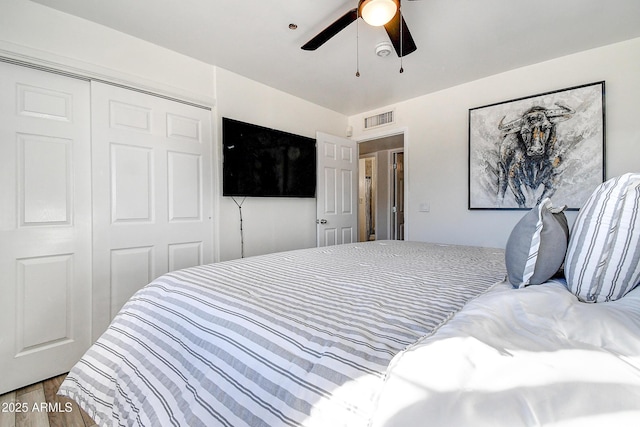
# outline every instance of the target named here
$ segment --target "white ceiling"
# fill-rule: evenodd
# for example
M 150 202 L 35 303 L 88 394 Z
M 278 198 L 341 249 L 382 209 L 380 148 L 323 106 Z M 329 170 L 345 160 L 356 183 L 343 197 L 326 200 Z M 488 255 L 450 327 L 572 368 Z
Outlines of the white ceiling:
M 228 70 L 344 114 L 349 115 L 379 108 L 386 105 L 512 69 L 640 36 L 640 0 L 438 0 L 402 1 L 402 12 L 419 49 L 403 59 L 404 73 L 400 74 L 400 59 L 394 54 L 382 59 L 374 54 L 375 44 L 389 39 L 383 28 L 370 27 L 361 20 L 352 24 L 316 51 L 302 51 L 300 47 L 332 22 L 357 4 L 355 0 L 34 0 L 39 3 L 104 25 Z M 360 77 L 355 77 L 358 51 Z M 289 30 L 289 23 L 297 23 L 297 30 Z M 358 48 L 355 27 L 359 28 Z

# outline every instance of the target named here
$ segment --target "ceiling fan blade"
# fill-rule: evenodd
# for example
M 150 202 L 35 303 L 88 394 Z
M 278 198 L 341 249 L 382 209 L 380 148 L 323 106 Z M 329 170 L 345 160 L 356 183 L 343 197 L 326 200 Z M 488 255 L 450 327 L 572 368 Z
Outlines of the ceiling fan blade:
M 415 51 L 417 48 L 405 21 L 401 16 L 401 15 L 399 10 L 394 17 L 388 23 L 384 25 L 386 31 L 393 45 L 398 56 L 405 56 Z M 401 20 L 402 34 L 400 31 L 400 22 Z M 402 54 L 401 51 L 401 44 L 402 46 Z
M 346 13 L 301 47 L 304 50 L 315 50 L 341 31 L 358 18 L 358 12 L 356 7 Z

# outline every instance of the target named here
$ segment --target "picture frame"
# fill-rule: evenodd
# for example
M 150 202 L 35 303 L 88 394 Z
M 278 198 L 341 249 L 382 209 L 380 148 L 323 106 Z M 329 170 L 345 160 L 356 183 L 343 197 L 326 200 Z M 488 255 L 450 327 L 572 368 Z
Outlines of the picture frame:
M 577 210 L 581 207 L 592 192 L 605 178 L 605 81 L 591 83 L 469 109 L 469 164 L 468 209 L 473 210 L 487 209 L 494 210 L 527 210 L 535 206 L 548 196 L 556 207 L 566 205 L 568 210 Z

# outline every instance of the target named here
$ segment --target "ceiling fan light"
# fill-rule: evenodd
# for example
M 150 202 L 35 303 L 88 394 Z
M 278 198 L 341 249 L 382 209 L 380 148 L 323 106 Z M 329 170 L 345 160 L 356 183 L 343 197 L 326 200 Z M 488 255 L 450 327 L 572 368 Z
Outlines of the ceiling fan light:
M 365 22 L 373 26 L 381 26 L 389 22 L 396 14 L 398 7 L 397 2 L 393 0 L 366 0 L 362 2 L 361 9 L 361 15 Z

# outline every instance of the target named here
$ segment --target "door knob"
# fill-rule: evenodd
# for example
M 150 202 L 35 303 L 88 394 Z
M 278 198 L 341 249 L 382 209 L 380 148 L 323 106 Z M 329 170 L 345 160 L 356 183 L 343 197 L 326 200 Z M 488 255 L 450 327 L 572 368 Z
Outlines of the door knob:
M 325 219 L 317 219 L 316 222 L 318 224 L 327 224 L 327 220 Z

